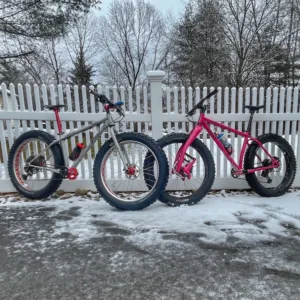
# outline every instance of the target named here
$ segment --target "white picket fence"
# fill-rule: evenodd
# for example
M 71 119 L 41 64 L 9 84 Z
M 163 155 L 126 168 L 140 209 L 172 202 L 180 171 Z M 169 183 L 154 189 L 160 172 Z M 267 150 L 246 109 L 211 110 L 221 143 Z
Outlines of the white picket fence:
M 67 109 L 62 109 L 61 118 L 64 132 L 71 132 L 89 122 L 98 120 L 105 115 L 102 107 L 87 90 L 84 86 L 80 89 L 75 85 L 73 93 L 69 86 L 41 86 L 19 85 L 15 86 L 11 83 L 8 88 L 2 83 L 3 107 L 0 100 L 0 192 L 10 192 L 15 190 L 9 180 L 7 166 L 8 152 L 15 138 L 25 131 L 37 129 L 47 131 L 55 135 L 57 128 L 54 113 L 43 109 L 43 105 L 61 103 L 67 104 Z M 163 72 L 157 71 L 148 72 L 149 87 L 137 88 L 133 91 L 129 88 L 106 87 L 104 91 L 99 85 L 97 91 L 104 94 L 112 100 L 125 99 L 126 117 L 117 128 L 123 131 L 132 131 L 143 132 L 157 139 L 166 134 L 173 132 L 188 132 L 193 128 L 193 123 L 187 121 L 185 114 L 208 93 L 214 88 L 188 88 L 166 87 L 162 84 Z M 261 88 L 243 89 L 227 88 L 223 89 L 219 88 L 219 93 L 208 101 L 208 114 L 210 118 L 241 130 L 246 126 L 249 118 L 249 113 L 243 110 L 243 104 L 265 104 L 266 108 L 255 114 L 251 132 L 255 137 L 265 132 L 272 132 L 284 136 L 291 144 L 296 154 L 298 169 L 299 170 L 300 143 L 298 143 L 300 133 L 299 92 L 298 88 L 276 88 Z M 237 189 L 248 188 L 247 182 L 241 180 L 233 179 L 230 174 L 231 166 L 211 139 L 205 133 L 200 137 L 207 145 L 215 157 L 216 171 L 215 189 Z M 65 180 L 61 188 L 67 191 L 73 191 L 77 188 L 95 189 L 92 178 L 92 168 L 94 155 L 98 152 L 100 145 L 96 143 L 85 159 L 78 168 L 80 175 L 76 181 Z M 231 136 L 231 141 L 235 150 L 233 155 L 237 161 L 242 142 L 241 137 Z M 79 134 L 79 141 L 84 141 L 87 145 L 96 132 L 96 129 L 85 134 Z M 300 173 L 298 171 L 294 186 L 300 186 Z M 77 140 L 72 136 L 70 145 L 70 149 L 75 147 Z M 102 144 L 109 137 L 103 132 L 101 139 Z M 6 95 L 9 88 L 10 96 Z M 197 113 L 193 120 L 197 119 Z

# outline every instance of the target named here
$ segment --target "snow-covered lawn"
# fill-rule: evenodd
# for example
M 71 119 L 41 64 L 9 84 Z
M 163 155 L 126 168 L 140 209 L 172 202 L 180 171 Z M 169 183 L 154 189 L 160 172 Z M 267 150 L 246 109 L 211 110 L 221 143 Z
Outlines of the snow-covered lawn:
M 100 201 L 74 196 L 64 200 L 58 199 L 51 199 L 47 201 L 26 202 L 22 200 L 15 201 L 15 196 L 8 197 L 0 196 L 0 206 L 9 208 L 9 206 L 28 207 L 56 207 L 50 214 L 63 216 L 65 212 L 71 208 L 77 207 L 78 214 L 70 218 L 57 219 L 53 233 L 48 233 L 47 240 L 52 238 L 55 243 L 64 241 L 56 238 L 62 234 L 68 232 L 75 236 L 79 243 L 91 238 L 110 234 L 99 231 L 95 225 L 95 221 L 106 222 L 111 222 L 130 232 L 125 238 L 130 243 L 142 247 L 152 246 L 169 242 L 163 238 L 166 234 L 170 235 L 179 233 L 186 234 L 190 233 L 197 234 L 198 238 L 203 242 L 218 244 L 227 243 L 253 243 L 276 240 L 277 237 L 289 237 L 300 238 L 300 190 L 294 190 L 281 197 L 275 198 L 262 198 L 254 194 L 246 192 L 227 192 L 223 191 L 210 194 L 197 205 L 172 208 L 162 204 L 158 201 L 146 209 L 139 211 L 119 211 L 113 208 L 100 198 Z

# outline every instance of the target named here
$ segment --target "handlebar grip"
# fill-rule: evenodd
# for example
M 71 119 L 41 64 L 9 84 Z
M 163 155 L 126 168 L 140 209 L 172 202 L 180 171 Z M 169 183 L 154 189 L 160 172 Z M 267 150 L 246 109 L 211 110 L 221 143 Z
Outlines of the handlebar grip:
M 205 97 L 208 98 L 209 98 L 214 95 L 218 93 L 218 90 L 216 89 L 214 90 Z
M 98 94 L 98 93 L 90 89 L 89 88 L 89 92 L 97 97 L 102 104 L 108 103 L 108 104 L 113 106 L 114 105 L 106 96 L 102 94 Z
M 218 90 L 216 89 L 214 90 L 210 93 L 197 104 L 197 108 L 200 108 L 204 101 L 205 101 L 211 97 L 212 96 L 218 93 Z
M 195 114 L 196 108 L 197 107 L 192 108 L 187 114 L 187 116 L 191 116 Z
M 219 90 L 215 89 L 204 98 L 196 105 L 187 113 L 187 116 L 191 116 L 194 115 L 197 109 L 201 108 L 202 105 L 204 101 L 208 99 L 212 96 L 218 93 L 218 91 Z

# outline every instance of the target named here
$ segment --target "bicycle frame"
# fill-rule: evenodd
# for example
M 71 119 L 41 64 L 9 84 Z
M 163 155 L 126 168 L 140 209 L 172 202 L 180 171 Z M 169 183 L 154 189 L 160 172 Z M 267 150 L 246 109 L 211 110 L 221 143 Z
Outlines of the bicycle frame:
M 124 165 L 130 164 L 128 156 L 122 152 L 120 147 L 116 138 L 115 121 L 112 116 L 108 108 L 105 108 L 107 115 L 105 118 L 101 119 L 73 132 L 63 136 L 62 127 L 60 118 L 59 113 L 59 109 L 54 109 L 58 131 L 59 139 L 54 141 L 49 145 L 40 153 L 27 163 L 31 166 L 31 162 L 35 160 L 38 157 L 42 155 L 51 147 L 56 144 L 60 143 L 62 148 L 65 164 L 68 162 L 68 154 L 66 148 L 66 141 L 70 138 L 90 129 L 94 127 L 98 127 L 98 133 L 94 137 L 90 143 L 85 147 L 78 157 L 73 163 L 69 169 L 74 172 L 70 179 L 76 179 L 78 174 L 76 168 L 87 153 L 90 150 L 97 140 L 101 138 L 101 134 L 107 129 L 109 130 L 112 138 L 118 150 L 121 159 Z M 55 173 L 61 173 L 61 168 L 59 169 L 47 167 L 39 167 L 42 169 L 51 171 Z M 65 167 L 69 167 L 66 164 Z M 101 128 L 101 124 L 103 124 Z
M 242 175 L 256 172 L 279 167 L 279 163 L 268 151 L 262 144 L 259 140 L 251 136 L 250 131 L 243 132 L 230 127 L 223 124 L 210 119 L 206 117 L 204 112 L 201 112 L 199 119 L 196 125 L 190 133 L 190 136 L 186 142 L 182 145 L 178 151 L 175 159 L 174 168 L 176 173 L 179 174 L 185 173 L 189 179 L 190 177 L 189 171 L 191 168 L 191 163 L 183 166 L 184 158 L 186 152 L 188 148 L 193 142 L 201 133 L 204 128 L 207 131 L 209 135 L 214 141 L 224 154 L 234 168 L 234 175 L 238 176 Z M 244 139 L 238 163 L 234 160 L 220 141 L 210 128 L 210 125 L 223 129 L 243 137 Z M 272 165 L 245 170 L 243 168 L 243 164 L 245 153 L 250 141 L 257 143 L 266 154 L 272 161 Z M 257 155 L 258 159 L 262 162 L 262 159 Z M 193 160 L 192 164 L 195 162 Z

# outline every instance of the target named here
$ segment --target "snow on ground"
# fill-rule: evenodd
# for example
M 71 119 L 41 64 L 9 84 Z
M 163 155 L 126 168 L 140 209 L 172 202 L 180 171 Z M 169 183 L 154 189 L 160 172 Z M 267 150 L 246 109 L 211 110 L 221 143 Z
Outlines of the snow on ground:
M 45 201 L 26 202 L 16 201 L 15 196 L 5 198 L 0 196 L 0 205 L 9 209 L 10 206 L 27 207 L 39 209 L 43 207 L 55 207 L 49 213 L 57 216 L 54 232 L 44 236 L 49 241 L 52 237 L 54 243 L 64 241 L 56 238 L 67 232 L 75 236 L 78 242 L 105 235 L 113 235 L 118 233 L 102 232 L 94 225 L 98 222 L 106 222 L 122 229 L 126 232 L 131 232 L 124 237 L 129 242 L 142 248 L 169 242 L 163 239 L 164 234 L 196 234 L 202 242 L 217 244 L 222 244 L 227 242 L 242 243 L 253 243 L 276 240 L 276 237 L 291 237 L 299 239 L 300 235 L 300 190 L 294 190 L 281 197 L 275 198 L 262 198 L 254 194 L 246 192 L 227 192 L 223 191 L 210 194 L 198 204 L 193 206 L 169 207 L 158 201 L 149 207 L 141 211 L 120 211 L 113 208 L 100 198 L 100 201 L 74 196 L 66 200 L 56 199 Z M 24 230 L 23 228 L 15 228 L 18 232 Z M 73 212 L 70 217 L 69 211 Z

